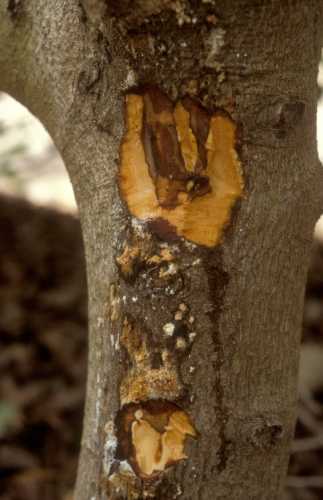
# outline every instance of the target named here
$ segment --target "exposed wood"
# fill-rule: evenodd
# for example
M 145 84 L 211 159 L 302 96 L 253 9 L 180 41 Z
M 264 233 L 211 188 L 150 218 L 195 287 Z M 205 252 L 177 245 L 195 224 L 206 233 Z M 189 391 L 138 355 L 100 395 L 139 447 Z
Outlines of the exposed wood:
M 142 94 L 131 94 L 127 96 L 126 107 L 127 128 L 121 150 L 120 189 L 132 215 L 144 222 L 149 222 L 151 229 L 164 239 L 175 239 L 182 236 L 192 242 L 207 246 L 213 246 L 219 242 L 225 225 L 229 222 L 232 208 L 241 195 L 243 188 L 242 172 L 236 149 L 236 126 L 229 117 L 219 113 L 209 117 L 205 110 L 192 101 L 188 100 L 173 106 L 170 100 L 157 89 L 149 89 Z

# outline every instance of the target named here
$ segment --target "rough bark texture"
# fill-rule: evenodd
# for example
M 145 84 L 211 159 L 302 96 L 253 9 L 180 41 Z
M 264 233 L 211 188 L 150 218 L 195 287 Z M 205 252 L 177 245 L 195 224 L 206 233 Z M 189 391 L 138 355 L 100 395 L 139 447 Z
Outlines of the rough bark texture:
M 303 297 L 313 225 L 321 210 L 319 192 L 323 186 L 316 153 L 315 125 L 317 68 L 322 30 L 321 1 L 242 0 L 194 1 L 182 0 L 90 1 L 0 0 L 0 87 L 26 105 L 46 126 L 61 153 L 71 177 L 79 207 L 85 245 L 89 291 L 90 331 L 89 369 L 83 442 L 76 493 L 77 500 L 157 498 L 267 500 L 279 498 L 283 486 L 294 423 L 296 378 Z M 238 154 L 244 181 L 243 197 L 235 204 L 219 245 L 208 247 L 183 239 L 159 219 L 150 225 L 133 217 L 119 190 L 120 147 L 125 135 L 124 110 L 126 95 L 154 87 L 174 104 L 188 97 L 211 117 L 218 113 L 234 122 L 239 129 Z M 185 441 L 186 459 L 181 459 L 180 438 L 173 464 L 147 478 L 138 465 L 136 444 L 143 425 L 159 440 L 168 433 L 191 434 Z M 153 144 L 164 144 L 175 131 L 161 119 L 151 123 Z M 175 409 L 186 425 L 175 432 Z M 197 141 L 199 150 L 207 145 L 199 137 Z M 191 120 L 191 131 L 199 129 Z

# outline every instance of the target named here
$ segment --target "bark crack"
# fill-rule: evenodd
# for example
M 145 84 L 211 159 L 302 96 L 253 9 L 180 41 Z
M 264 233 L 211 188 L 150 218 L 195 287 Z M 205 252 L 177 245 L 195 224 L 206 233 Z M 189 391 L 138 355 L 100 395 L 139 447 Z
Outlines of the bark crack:
M 22 6 L 22 0 L 8 0 L 7 9 L 11 18 L 16 18 L 20 13 Z

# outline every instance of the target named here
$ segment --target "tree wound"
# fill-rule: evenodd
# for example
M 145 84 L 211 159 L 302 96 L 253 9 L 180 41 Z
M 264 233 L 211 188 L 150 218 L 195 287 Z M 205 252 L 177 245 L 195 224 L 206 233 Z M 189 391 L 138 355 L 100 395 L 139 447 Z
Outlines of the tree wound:
M 153 363 L 152 355 L 144 338 L 143 333 L 139 326 L 131 323 L 125 317 L 120 342 L 122 346 L 126 351 L 131 365 L 121 382 L 120 387 L 120 401 L 122 406 L 150 399 L 175 399 L 181 396 L 183 388 L 178 375 L 178 370 L 173 356 L 165 348 L 161 353 L 162 364 L 158 369 L 154 368 Z
M 144 479 L 155 477 L 171 465 L 188 458 L 184 450 L 187 437 L 197 438 L 197 433 L 187 413 L 171 402 L 163 400 L 154 400 L 135 405 L 129 405 L 122 410 L 118 417 L 118 430 L 119 454 L 121 458 L 129 461 L 137 475 Z
M 137 218 L 148 223 L 150 229 L 164 239 L 168 240 L 170 235 L 184 238 L 195 243 L 210 247 L 219 243 L 224 228 L 229 222 L 232 208 L 237 199 L 241 197 L 243 188 L 243 180 L 240 165 L 235 147 L 236 137 L 236 126 L 230 118 L 222 113 L 210 114 L 191 99 L 186 97 L 174 105 L 168 97 L 156 88 L 147 88 L 141 93 L 131 93 L 126 96 L 126 131 L 121 147 L 121 162 L 119 176 L 119 186 L 122 197 L 126 202 L 130 213 Z

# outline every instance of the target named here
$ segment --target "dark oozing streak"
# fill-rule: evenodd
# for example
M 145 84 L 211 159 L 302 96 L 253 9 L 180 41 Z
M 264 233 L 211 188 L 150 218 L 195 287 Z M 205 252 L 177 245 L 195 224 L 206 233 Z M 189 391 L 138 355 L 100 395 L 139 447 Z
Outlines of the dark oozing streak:
M 180 239 L 176 231 L 176 227 L 170 224 L 166 219 L 161 218 L 157 218 L 148 221 L 147 224 L 149 229 L 160 238 L 165 241 L 174 242 Z
M 189 199 L 193 199 L 197 196 L 202 196 L 210 191 L 210 186 L 208 177 L 201 175 L 207 166 L 207 152 L 205 146 L 209 131 L 210 117 L 201 107 L 189 98 L 183 99 L 183 105 L 190 115 L 190 125 L 197 141 L 198 157 L 194 170 L 196 175 L 187 172 L 185 166 L 173 117 L 174 107 L 170 99 L 158 89 L 150 88 L 143 94 L 144 108 L 142 134 L 142 138 L 146 160 L 148 165 L 150 175 L 154 182 L 156 193 L 160 206 L 172 209 L 179 205 L 178 195 L 181 191 L 188 193 Z M 188 188 L 191 182 L 193 187 Z
M 186 192 L 186 184 L 189 176 L 186 170 L 177 136 L 177 132 L 173 116 L 173 104 L 163 93 L 155 89 L 150 89 L 143 94 L 144 108 L 142 134 L 142 138 L 146 160 L 149 168 L 149 173 L 155 183 L 156 194 L 161 207 L 174 208 L 178 205 L 178 192 Z
M 207 167 L 207 151 L 205 145 L 208 137 L 210 125 L 210 118 L 209 114 L 190 98 L 187 97 L 183 99 L 182 103 L 185 109 L 189 112 L 190 116 L 190 126 L 194 134 L 195 138 L 197 142 L 198 152 L 198 159 L 194 169 L 196 173 L 201 174 Z

